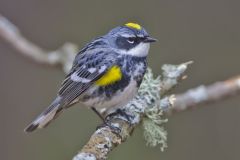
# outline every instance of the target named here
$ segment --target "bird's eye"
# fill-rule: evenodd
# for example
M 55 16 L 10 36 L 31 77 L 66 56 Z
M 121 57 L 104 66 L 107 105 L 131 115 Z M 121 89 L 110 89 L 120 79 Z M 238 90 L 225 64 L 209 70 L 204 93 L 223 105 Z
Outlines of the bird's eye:
M 134 37 L 130 37 L 126 40 L 131 44 L 133 44 L 135 42 L 135 38 Z

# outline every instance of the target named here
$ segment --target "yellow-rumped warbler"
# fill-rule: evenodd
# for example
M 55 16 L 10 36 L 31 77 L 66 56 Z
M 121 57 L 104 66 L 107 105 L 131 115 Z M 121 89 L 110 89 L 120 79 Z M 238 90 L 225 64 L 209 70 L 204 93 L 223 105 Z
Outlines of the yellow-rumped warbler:
M 156 41 L 156 39 L 150 37 L 146 30 L 138 24 L 134 23 L 127 23 L 127 24 L 115 28 L 105 35 L 95 39 L 84 47 L 76 56 L 69 74 L 68 74 L 63 82 L 56 98 L 47 109 L 42 112 L 25 130 L 27 132 L 31 132 L 38 128 L 43 128 L 49 124 L 54 119 L 65 109 L 71 106 L 75 103 L 79 101 L 95 110 L 103 108 L 119 108 L 129 102 L 135 95 L 141 83 L 147 67 L 146 58 L 148 54 L 150 43 Z

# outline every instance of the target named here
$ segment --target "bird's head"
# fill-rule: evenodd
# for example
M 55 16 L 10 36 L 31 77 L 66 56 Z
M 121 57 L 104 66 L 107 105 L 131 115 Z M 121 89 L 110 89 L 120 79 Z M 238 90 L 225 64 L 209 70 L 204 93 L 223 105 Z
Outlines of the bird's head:
M 116 49 L 122 54 L 126 54 L 134 56 L 141 57 L 147 56 L 149 50 L 150 44 L 150 43 L 154 42 L 158 41 L 157 40 L 149 36 L 149 35 L 143 27 L 136 23 L 127 23 L 127 24 L 115 28 L 110 31 L 106 36 L 111 46 L 112 46 Z

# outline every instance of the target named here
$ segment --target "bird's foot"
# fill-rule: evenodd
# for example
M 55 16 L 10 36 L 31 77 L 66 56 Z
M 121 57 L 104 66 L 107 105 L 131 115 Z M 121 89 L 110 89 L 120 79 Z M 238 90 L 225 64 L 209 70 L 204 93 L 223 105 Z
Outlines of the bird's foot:
M 111 117 L 118 117 L 118 115 L 124 118 L 124 120 L 129 121 L 127 122 L 131 122 L 131 119 L 133 119 L 133 116 L 129 114 L 128 115 L 124 109 L 117 109 L 116 111 L 108 115 L 107 115 L 105 119 L 108 121 L 111 119 L 113 118 Z

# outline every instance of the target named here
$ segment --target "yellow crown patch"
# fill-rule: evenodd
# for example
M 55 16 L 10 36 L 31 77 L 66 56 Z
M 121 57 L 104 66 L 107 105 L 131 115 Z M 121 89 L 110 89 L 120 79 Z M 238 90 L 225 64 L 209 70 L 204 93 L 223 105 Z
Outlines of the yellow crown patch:
M 130 23 L 132 22 L 125 24 L 125 26 L 139 30 L 141 30 L 142 27 L 138 24 L 136 23 Z

